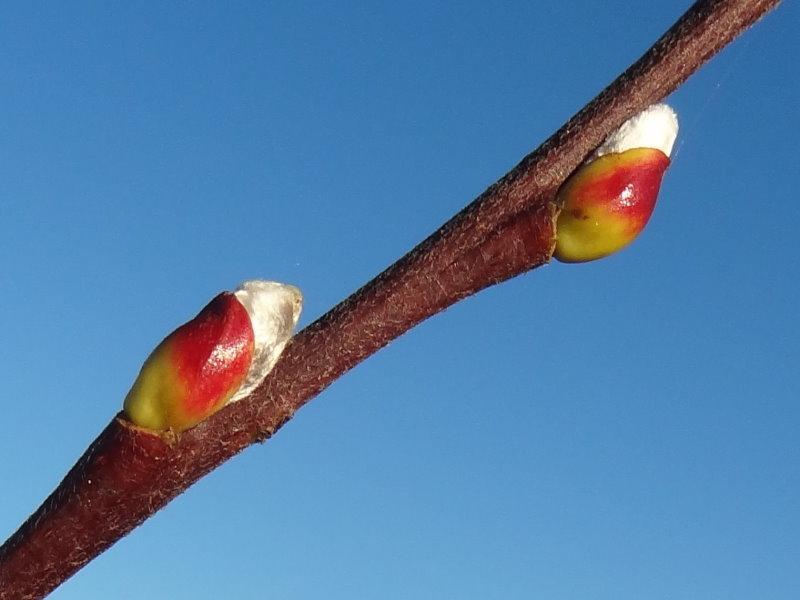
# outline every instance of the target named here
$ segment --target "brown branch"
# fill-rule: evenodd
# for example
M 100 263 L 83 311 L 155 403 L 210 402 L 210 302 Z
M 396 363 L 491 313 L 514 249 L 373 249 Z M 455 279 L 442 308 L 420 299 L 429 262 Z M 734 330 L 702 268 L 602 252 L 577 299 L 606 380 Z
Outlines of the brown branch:
M 134 428 L 118 416 L 109 424 L 47 500 L 0 549 L 0 599 L 41 598 L 204 475 L 251 444 L 269 438 L 297 410 L 346 371 L 424 319 L 472 293 L 548 262 L 554 246 L 554 195 L 564 180 L 611 130 L 627 118 L 670 93 L 709 58 L 776 4 L 780 0 L 705 0 L 696 3 L 650 50 L 539 148 L 410 253 L 296 336 L 273 372 L 251 396 L 220 411 L 215 416 L 177 438 L 162 437 Z

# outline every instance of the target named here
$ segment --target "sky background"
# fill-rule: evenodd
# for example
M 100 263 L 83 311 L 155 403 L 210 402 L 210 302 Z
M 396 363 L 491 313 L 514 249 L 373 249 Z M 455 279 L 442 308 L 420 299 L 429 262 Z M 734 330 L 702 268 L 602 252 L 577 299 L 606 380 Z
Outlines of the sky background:
M 552 264 L 470 298 L 419 326 L 336 382 L 265 445 L 253 447 L 212 473 L 59 588 L 53 599 L 313 598 L 696 599 L 796 599 L 800 594 L 800 320 L 800 206 L 798 200 L 798 4 L 789 1 L 707 65 L 670 98 L 683 126 L 654 217 L 639 241 L 616 257 L 585 265 Z M 310 4 L 287 3 L 9 3 L 0 10 L 0 376 L 1 382 L 0 537 L 5 538 L 36 508 L 117 410 L 148 352 L 173 328 L 190 318 L 216 293 L 250 277 L 296 283 L 305 293 L 304 327 L 406 252 L 518 162 L 645 50 L 690 2 L 587 2 Z

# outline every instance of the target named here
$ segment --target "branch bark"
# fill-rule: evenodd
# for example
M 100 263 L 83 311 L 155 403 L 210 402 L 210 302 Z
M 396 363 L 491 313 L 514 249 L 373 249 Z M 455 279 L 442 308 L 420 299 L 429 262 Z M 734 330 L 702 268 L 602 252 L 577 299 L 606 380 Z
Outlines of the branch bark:
M 0 549 L 0 599 L 34 599 L 45 595 L 207 473 L 254 442 L 267 440 L 301 407 L 348 370 L 421 321 L 474 292 L 549 262 L 554 247 L 556 206 L 553 198 L 564 180 L 611 131 L 635 113 L 666 96 L 712 56 L 781 0 L 701 0 L 692 7 L 635 63 L 535 151 L 403 258 L 297 335 L 272 373 L 249 397 L 225 408 L 207 421 L 177 437 L 160 436 L 131 426 L 119 415 L 111 421 L 45 502 Z

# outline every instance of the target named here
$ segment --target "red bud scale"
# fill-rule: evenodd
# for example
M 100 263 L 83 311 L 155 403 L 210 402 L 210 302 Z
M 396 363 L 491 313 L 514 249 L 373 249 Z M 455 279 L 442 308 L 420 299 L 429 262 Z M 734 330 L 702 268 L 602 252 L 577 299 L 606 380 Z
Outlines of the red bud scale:
M 557 240 L 554 257 L 563 262 L 586 262 L 607 256 L 627 246 L 641 233 L 653 212 L 663 175 L 670 163 L 669 157 L 677 135 L 678 123 L 676 113 L 664 103 L 651 106 L 627 121 L 606 139 L 590 158 L 570 176 L 558 193 L 558 201 L 562 208 L 557 221 Z
M 255 280 L 245 282 L 234 293 L 224 292 L 216 297 L 193 319 L 168 335 L 148 357 L 124 402 L 124 414 L 135 425 L 152 430 L 180 432 L 196 425 L 228 403 L 245 397 L 260 383 L 274 365 L 292 334 L 301 310 L 302 296 L 296 287 L 274 282 Z

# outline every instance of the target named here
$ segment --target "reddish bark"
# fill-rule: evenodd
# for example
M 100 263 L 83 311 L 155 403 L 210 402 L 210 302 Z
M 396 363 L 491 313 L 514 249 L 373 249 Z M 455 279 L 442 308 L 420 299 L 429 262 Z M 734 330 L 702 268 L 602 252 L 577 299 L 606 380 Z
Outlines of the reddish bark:
M 554 195 L 565 179 L 612 129 L 640 110 L 670 93 L 715 53 L 780 0 L 704 0 L 696 3 L 648 52 L 534 152 L 414 250 L 296 336 L 274 370 L 252 395 L 226 408 L 178 438 L 161 437 L 132 427 L 115 417 L 44 503 L 0 549 L 0 600 L 41 598 L 208 472 L 254 442 L 266 440 L 302 406 L 349 369 L 427 317 L 481 289 L 546 263 L 554 248 Z

